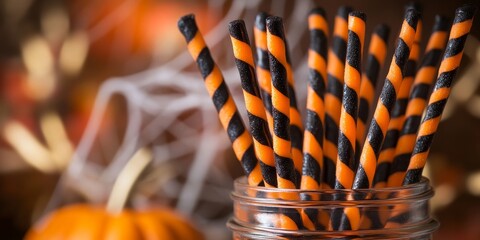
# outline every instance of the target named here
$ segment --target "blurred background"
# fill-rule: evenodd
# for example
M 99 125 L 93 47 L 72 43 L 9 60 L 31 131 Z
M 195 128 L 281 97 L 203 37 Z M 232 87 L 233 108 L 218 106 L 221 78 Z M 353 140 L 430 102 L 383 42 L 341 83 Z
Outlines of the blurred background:
M 331 28 L 336 9 L 344 3 L 367 14 L 367 39 L 376 24 L 387 23 L 392 29 L 386 63 L 390 62 L 393 45 L 402 21 L 404 5 L 410 1 L 309 1 L 149 0 L 1 0 L 0 5 L 0 181 L 0 234 L 6 239 L 21 239 L 29 227 L 44 214 L 66 204 L 77 202 L 104 204 L 107 200 L 116 177 L 133 155 L 141 149 L 149 152 L 152 160 L 139 178 L 128 203 L 133 208 L 156 205 L 171 206 L 187 216 L 211 239 L 228 239 L 230 234 L 224 225 L 232 211 L 229 195 L 233 179 L 242 175 L 241 168 L 235 159 L 226 136 L 218 121 L 215 110 L 205 90 L 200 75 L 193 64 L 176 24 L 179 17 L 194 12 L 200 28 L 234 95 L 240 110 L 244 114 L 238 73 L 235 67 L 227 31 L 227 22 L 240 18 L 244 19 L 252 36 L 253 20 L 259 10 L 285 17 L 285 26 L 292 56 L 300 105 L 305 104 L 306 55 L 308 40 L 306 15 L 315 4 L 326 9 Z M 477 16 L 466 45 L 464 58 L 439 131 L 435 139 L 425 173 L 436 187 L 436 194 L 431 203 L 433 214 L 442 224 L 434 239 L 478 239 L 480 235 L 480 155 L 480 23 Z M 423 50 L 436 14 L 443 14 L 453 19 L 454 9 L 467 1 L 418 1 L 423 7 Z M 381 78 L 387 73 L 384 68 Z

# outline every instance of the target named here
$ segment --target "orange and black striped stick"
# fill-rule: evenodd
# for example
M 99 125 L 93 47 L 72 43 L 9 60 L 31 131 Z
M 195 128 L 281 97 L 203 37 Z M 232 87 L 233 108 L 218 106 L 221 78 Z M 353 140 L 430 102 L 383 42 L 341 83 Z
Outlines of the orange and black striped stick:
M 303 146 L 303 164 L 301 184 L 301 189 L 312 190 L 317 190 L 321 188 L 322 180 L 323 158 L 324 126 L 324 97 L 327 75 L 326 71 L 327 57 L 327 51 L 328 25 L 324 9 L 320 8 L 315 8 L 310 11 L 308 18 L 308 23 L 310 35 L 310 47 L 308 53 L 308 57 L 309 75 L 307 91 L 307 112 Z M 311 209 L 302 211 L 303 224 L 308 230 L 324 229 L 324 227 L 318 219 L 319 210 Z
M 327 86 L 325 96 L 325 131 L 324 154 L 324 181 L 329 188 L 334 188 L 335 184 L 335 177 L 337 153 L 338 135 L 338 128 L 342 101 L 344 77 L 344 72 L 348 31 L 348 26 L 347 21 L 348 15 L 352 10 L 350 7 L 342 6 L 338 10 L 335 20 L 331 47 L 328 54 L 327 73 Z
M 371 105 L 372 106 L 375 94 L 375 90 L 377 83 L 380 70 L 383 66 L 386 58 L 388 38 L 390 30 L 387 25 L 381 24 L 376 27 L 375 30 L 370 39 L 369 50 L 368 54 L 366 58 L 365 70 L 362 74 L 362 78 L 359 97 L 359 104 L 357 124 L 357 131 L 356 135 L 357 141 L 356 161 L 359 161 L 360 153 L 364 143 L 366 123 L 368 119 Z
M 213 101 L 215 107 L 219 115 L 220 120 L 224 128 L 227 132 L 233 147 L 234 152 L 237 158 L 240 162 L 247 176 L 249 185 L 257 186 L 263 184 L 263 180 L 259 164 L 255 154 L 251 136 L 244 126 L 242 118 L 238 112 L 234 101 L 223 78 L 221 71 L 215 63 L 206 44 L 202 35 L 199 30 L 195 21 L 194 15 L 187 15 L 180 18 L 178 25 L 180 31 L 186 39 L 187 45 L 189 52 L 197 64 L 201 74 L 204 79 L 207 90 Z
M 422 174 L 434 136 L 440 122 L 442 113 L 450 94 L 452 83 L 460 64 L 463 54 L 464 47 L 466 40 L 471 28 L 476 9 L 473 5 L 466 5 L 457 9 L 453 23 L 450 32 L 448 43 L 439 68 L 438 76 L 421 124 L 418 133 L 415 145 L 405 177 L 403 181 L 403 185 L 415 183 L 420 181 Z
M 274 123 L 273 142 L 274 157 L 276 164 L 278 187 L 284 189 L 291 189 L 298 188 L 295 172 L 295 167 L 291 155 L 291 144 L 289 127 L 290 125 L 290 102 L 287 79 L 286 64 L 287 66 L 283 25 L 283 20 L 279 17 L 268 17 L 266 22 L 267 24 L 267 44 L 269 55 L 270 68 L 272 79 L 272 105 L 273 109 L 272 114 Z
M 265 12 L 261 12 L 257 14 L 255 21 L 254 32 L 256 55 L 256 72 L 262 100 L 266 110 L 266 115 L 269 128 L 271 134 L 273 131 L 272 104 L 271 93 L 271 78 L 269 66 L 269 62 L 267 44 L 266 19 L 269 15 Z
M 354 177 L 355 154 L 356 136 L 356 124 L 358 112 L 358 94 L 360 90 L 361 74 L 361 65 L 364 42 L 366 20 L 366 16 L 363 12 L 354 11 L 349 14 L 348 25 L 348 37 L 344 78 L 345 82 L 343 93 L 342 104 L 339 126 L 338 153 L 336 168 L 336 178 L 335 189 L 351 189 Z M 360 213 L 358 208 L 344 208 L 342 218 L 338 219 L 336 214 L 332 214 L 332 228 L 336 230 L 345 230 L 349 229 L 356 230 L 360 225 Z
M 414 41 L 416 28 L 419 15 L 415 10 L 410 9 L 406 12 L 404 21 L 401 28 L 400 34 L 392 61 L 386 78 L 370 125 L 365 143 L 361 153 L 360 162 L 354 179 L 353 188 L 356 189 L 368 188 L 372 187 L 373 180 L 376 169 L 377 160 L 390 119 L 390 113 L 396 99 L 403 77 L 402 71 L 408 59 L 411 47 Z
M 391 113 L 391 117 L 383 145 L 378 159 L 377 168 L 374 179 L 374 187 L 378 188 L 386 186 L 392 162 L 394 157 L 395 149 L 404 120 L 410 92 L 416 72 L 417 64 L 420 53 L 420 45 L 422 30 L 422 22 L 419 18 L 417 25 L 415 36 L 415 39 L 410 52 L 409 58 L 403 70 L 403 80 L 394 106 Z
M 387 186 L 400 186 L 403 180 L 404 173 L 407 169 L 409 160 L 415 144 L 416 136 L 425 107 L 427 103 L 428 94 L 435 77 L 437 67 L 441 59 L 441 55 L 445 46 L 447 41 L 450 24 L 447 18 L 436 15 L 435 22 L 430 37 L 427 44 L 424 56 L 417 74 L 416 74 L 405 116 L 405 120 L 395 150 L 393 161 L 389 173 L 388 182 Z
M 287 75 L 287 66 L 285 36 L 282 18 L 273 16 L 267 18 L 266 24 L 267 32 L 267 44 L 269 56 L 269 63 L 272 80 L 272 106 L 273 108 L 272 115 L 274 123 L 273 136 L 273 147 L 277 173 L 277 178 L 278 188 L 285 189 L 294 189 L 299 187 L 295 172 L 295 166 L 291 156 L 290 125 L 290 102 Z M 292 212 L 284 213 L 279 216 L 280 220 L 281 228 L 292 230 L 302 229 L 300 213 L 293 211 Z M 280 197 L 285 199 L 298 200 L 298 195 L 281 194 Z
M 245 103 L 247 111 L 256 156 L 259 161 L 264 182 L 266 187 L 277 187 L 275 164 L 273 156 L 272 141 L 268 128 L 266 113 L 261 99 L 260 92 L 255 75 L 253 56 L 245 24 L 243 20 L 236 20 L 229 23 L 229 30 L 236 64 L 240 75 Z

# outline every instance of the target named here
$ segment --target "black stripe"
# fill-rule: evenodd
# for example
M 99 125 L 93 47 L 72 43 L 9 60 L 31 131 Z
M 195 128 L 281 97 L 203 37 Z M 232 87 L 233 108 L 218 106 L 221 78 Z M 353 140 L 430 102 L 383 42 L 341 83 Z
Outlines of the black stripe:
M 270 69 L 272 80 L 272 86 L 279 91 L 279 92 L 287 97 L 289 97 L 289 92 L 288 88 L 287 79 L 286 69 L 273 55 L 269 54 L 270 65 Z
M 421 83 L 415 85 L 414 85 L 412 90 L 410 94 L 410 99 L 412 99 L 419 98 L 424 100 L 427 99 L 431 84 Z
M 297 104 L 296 92 L 295 91 L 293 86 L 289 84 L 288 85 L 288 93 L 290 94 L 288 94 L 290 101 L 290 106 L 296 109 L 298 109 Z
M 456 9 L 454 21 L 454 24 L 472 19 L 475 14 L 477 7 L 474 6 L 476 5 L 470 4 L 466 4 Z
M 407 171 L 403 182 L 403 185 L 406 185 L 416 183 L 420 181 L 422 177 L 423 168 L 418 168 L 420 169 L 411 169 Z
M 335 173 L 336 169 L 334 160 L 331 159 L 326 156 L 324 156 L 323 182 L 327 183 L 331 188 L 334 188 L 335 184 Z
M 198 56 L 196 61 L 201 74 L 204 79 L 212 72 L 215 65 L 215 64 L 211 56 L 209 49 L 206 47 L 202 49 Z
M 408 103 L 408 98 L 398 98 L 397 101 L 396 101 L 391 113 L 391 118 L 397 118 L 404 115 L 405 114 Z
M 309 69 L 309 75 L 308 82 L 310 86 L 318 96 L 322 99 L 324 99 L 324 96 L 326 88 L 325 83 L 325 79 L 323 79 L 322 75 L 315 70 L 313 69 Z
M 241 160 L 241 164 L 244 169 L 245 173 L 246 171 L 247 176 L 253 171 L 256 166 L 258 162 L 254 151 L 253 145 L 250 145 L 247 149 L 243 155 Z
M 305 229 L 305 227 L 303 226 L 301 217 L 299 212 L 294 208 L 280 208 L 280 212 L 284 215 L 291 219 L 297 225 L 298 229 Z
M 337 12 L 337 16 L 342 18 L 346 20 L 348 20 L 348 16 L 349 14 L 353 9 L 349 6 L 343 6 L 339 7 L 339 8 Z
M 281 178 L 286 179 L 294 183 L 296 182 L 294 163 L 293 163 L 292 159 L 283 157 L 276 154 L 274 154 L 274 158 L 276 163 L 276 169 L 277 173 Z
M 327 41 L 327 37 L 325 32 L 319 29 L 314 29 L 310 30 L 310 48 L 321 56 L 325 59 L 327 59 L 327 48 L 328 50 Z
M 285 40 L 285 37 L 283 24 L 283 20 L 281 17 L 275 16 L 268 16 L 266 20 L 266 26 L 268 30 L 268 32 L 274 35 L 279 37 L 283 40 Z
M 425 122 L 431 119 L 435 118 L 440 117 L 447 102 L 447 99 L 443 99 L 436 102 L 429 104 L 427 107 L 425 116 L 422 122 Z
M 231 21 L 228 26 L 230 34 L 230 36 L 249 45 L 250 45 L 250 43 L 249 39 L 245 25 L 245 22 L 242 20 L 233 20 L 235 21 Z
M 252 114 L 249 112 L 247 112 L 250 125 L 250 130 L 253 137 L 256 140 L 261 144 L 267 146 L 272 146 L 272 141 L 268 132 L 268 127 L 267 123 L 264 119 Z
M 229 137 L 232 143 L 245 132 L 245 128 L 242 120 L 241 117 L 238 112 L 235 112 L 231 118 L 228 124 L 227 131 Z
M 347 46 L 346 61 L 350 66 L 354 68 L 359 72 L 360 72 L 361 68 L 361 62 L 360 64 L 361 58 L 361 44 L 358 34 L 350 30 L 348 32 L 348 41 Z
M 374 185 L 380 182 L 384 182 L 387 181 L 391 165 L 391 163 L 387 162 L 382 162 L 377 165 L 376 171 L 374 176 L 373 185 Z
M 433 27 L 432 32 L 443 31 L 445 32 L 449 30 L 450 28 L 450 22 L 448 18 L 444 16 L 440 15 L 436 15 L 435 18 L 435 22 Z
M 273 108 L 272 109 L 272 104 L 271 95 L 267 92 L 263 90 L 260 90 L 262 95 L 262 99 L 265 107 L 267 111 L 271 114 L 272 114 Z
M 386 44 L 388 41 L 389 34 L 390 32 L 390 28 L 385 24 L 379 24 L 381 25 L 377 25 L 375 29 L 375 34 L 377 34 Z
M 288 117 L 281 112 L 274 108 L 272 114 L 274 122 L 274 126 L 273 130 L 275 135 L 285 140 L 290 140 L 290 130 L 289 132 L 290 121 Z
M 404 67 L 403 73 L 403 77 L 413 77 L 415 76 L 416 68 L 416 60 L 410 59 L 409 59 Z
M 367 60 L 365 69 L 366 69 L 365 73 L 368 79 L 372 84 L 373 87 L 375 88 L 377 82 L 380 69 L 380 65 L 379 61 L 373 54 L 369 54 L 367 57 Z
M 349 13 L 349 16 L 356 17 L 362 19 L 365 23 L 366 19 L 366 14 L 362 12 L 358 11 L 353 11 Z
M 372 119 L 367 137 L 368 141 L 372 148 L 375 154 L 376 158 L 378 158 L 380 150 L 382 146 L 384 138 L 383 132 L 375 119 Z
M 370 184 L 368 178 L 362 165 L 360 164 L 357 170 L 352 188 L 355 189 L 361 189 L 370 188 Z
M 369 105 L 367 99 L 363 98 L 360 98 L 359 103 L 358 119 L 360 119 L 364 124 L 368 120 L 369 112 Z
M 303 167 L 302 169 L 303 173 L 301 173 L 305 176 L 309 176 L 313 178 L 319 185 L 321 181 L 321 170 L 320 166 L 317 161 L 314 157 L 307 153 L 305 153 L 303 159 Z M 318 160 L 322 161 L 322 158 Z
M 218 88 L 215 91 L 212 97 L 212 100 L 217 112 L 221 112 L 220 111 L 228 100 L 230 95 L 229 92 L 228 88 L 225 82 L 223 81 L 222 81 Z
M 340 231 L 347 230 L 352 230 L 350 222 L 350 220 L 346 214 L 343 214 L 341 219 L 340 224 L 338 227 L 339 232 Z
M 346 54 L 347 42 L 342 38 L 340 36 L 334 35 L 332 39 L 332 48 L 333 52 L 341 62 L 345 62 Z
M 358 108 L 358 98 L 357 93 L 356 91 L 345 84 L 344 86 L 344 90 L 342 104 L 345 110 L 355 121 L 356 123 Z
M 382 146 L 382 150 L 393 148 L 395 148 L 397 144 L 399 135 L 399 130 L 393 129 L 389 130 L 388 130 L 386 135 L 385 138 L 384 143 Z
M 181 32 L 185 38 L 187 43 L 191 41 L 195 36 L 197 34 L 198 30 L 195 20 L 195 16 L 193 14 L 189 14 L 180 18 L 180 20 L 178 22 L 178 27 Z
M 294 125 L 290 125 L 290 132 L 292 148 L 294 148 L 302 150 L 303 146 L 303 133 L 301 129 L 298 126 Z
M 447 72 L 442 72 L 439 76 L 435 84 L 434 90 L 441 88 L 450 88 L 454 78 L 456 74 L 456 72 L 458 68 L 456 68 L 452 70 Z
M 448 40 L 445 52 L 443 59 L 450 57 L 455 56 L 461 52 L 463 51 L 466 40 L 468 36 L 468 34 L 464 34 L 463 36 L 456 38 L 450 39 Z M 453 28 L 456 26 L 455 25 L 451 27 Z
M 436 67 L 438 64 L 441 58 L 442 50 L 440 49 L 431 49 L 431 50 L 427 52 L 424 56 L 422 60 L 421 66 L 423 67 L 425 66 Z
M 406 44 L 402 38 L 398 38 L 397 45 L 394 55 L 395 59 L 395 63 L 401 68 L 402 70 L 405 64 L 408 59 L 410 53 L 410 49 L 407 44 Z
M 379 98 L 385 106 L 389 112 L 390 112 L 393 107 L 393 106 L 395 103 L 396 98 L 396 94 L 395 89 L 393 85 L 389 79 L 386 79 L 384 83 L 383 88 L 382 90 Z
M 319 146 L 323 146 L 323 136 L 324 128 L 321 120 L 317 113 L 308 109 L 306 110 L 307 115 L 306 120 L 307 118 L 305 129 L 311 133 L 315 138 L 315 140 L 321 145 Z
M 335 96 L 337 99 L 341 100 L 343 95 L 343 84 L 340 83 L 340 80 L 333 76 L 334 75 L 327 74 L 327 79 L 328 81 L 327 85 L 326 92 L 331 94 Z
M 258 47 L 256 49 L 256 62 L 257 66 L 263 69 L 268 70 L 270 69 L 269 62 L 269 56 L 268 51 Z
M 354 161 L 355 160 L 354 155 L 353 145 L 352 144 L 344 134 L 344 133 L 340 131 L 339 133 L 338 148 L 338 152 L 339 160 L 346 165 L 351 169 L 353 169 Z
M 259 97 L 260 93 L 256 79 L 254 70 L 252 66 L 245 62 L 239 59 L 235 58 L 235 62 L 240 76 L 241 81 L 242 89 L 252 95 Z
M 325 116 L 325 136 L 327 140 L 331 142 L 335 145 L 337 145 L 338 141 L 338 127 L 334 120 L 327 114 Z
M 417 139 L 414 150 L 413 151 L 412 156 L 417 155 L 415 154 L 427 152 L 431 145 L 433 141 L 434 134 L 429 134 L 431 135 L 418 136 Z
M 255 27 L 262 31 L 266 32 L 266 19 L 270 15 L 264 12 L 259 12 L 256 16 L 255 23 Z
M 410 162 L 411 154 L 412 153 L 405 153 L 395 156 L 395 157 L 393 161 L 390 173 L 391 174 L 398 172 L 403 172 L 407 170 Z
M 317 7 L 313 8 L 311 11 L 310 9 L 309 15 L 320 15 L 325 18 L 326 16 L 325 10 L 323 8 L 319 7 Z
M 408 223 L 408 222 L 410 219 L 410 213 L 409 211 L 405 211 L 398 215 L 396 215 L 388 219 L 388 222 L 392 222 L 402 224 Z
M 416 134 L 421 121 L 421 115 L 414 115 L 405 119 L 405 121 L 402 130 L 401 135 L 412 134 Z
M 416 10 L 412 9 L 407 9 L 405 15 L 405 20 L 412 28 L 416 30 L 417 25 L 420 15 Z
M 260 166 L 263 178 L 266 183 L 272 186 L 278 187 L 277 183 L 276 170 L 274 166 L 270 166 L 266 164 L 261 161 L 259 161 Z

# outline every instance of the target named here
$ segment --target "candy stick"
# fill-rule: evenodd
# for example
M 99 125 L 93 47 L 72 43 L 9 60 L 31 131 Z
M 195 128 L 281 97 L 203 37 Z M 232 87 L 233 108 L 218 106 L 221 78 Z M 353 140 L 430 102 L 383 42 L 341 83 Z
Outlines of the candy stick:
M 409 9 L 405 15 L 405 19 L 402 26 L 392 62 L 380 96 L 370 125 L 365 143 L 361 153 L 360 162 L 355 177 L 353 185 L 354 189 L 368 188 L 372 187 L 372 183 L 376 168 L 377 160 L 384 138 L 390 118 L 390 113 L 396 99 L 401 83 L 403 79 L 402 72 L 409 55 L 411 47 L 414 41 L 415 34 L 418 18 L 418 14 L 414 9 Z
M 197 63 L 200 72 L 205 81 L 205 85 L 209 94 L 212 99 L 219 116 L 219 118 L 231 141 L 235 155 L 240 162 L 247 176 L 249 185 L 257 186 L 262 184 L 263 179 L 258 161 L 255 155 L 251 136 L 244 126 L 242 118 L 238 112 L 234 101 L 224 80 L 220 70 L 213 60 L 202 35 L 198 29 L 195 20 L 194 15 L 185 15 L 178 22 L 178 26 L 180 31 L 186 39 L 188 50 L 192 57 Z
M 327 74 L 327 87 L 325 95 L 325 131 L 324 154 L 324 180 L 329 188 L 334 188 L 335 182 L 336 161 L 337 157 L 338 131 L 342 97 L 343 93 L 344 71 L 348 30 L 347 18 L 349 13 L 352 9 L 349 7 L 341 6 L 339 9 L 335 18 L 332 42 L 332 45 L 328 53 Z
M 303 150 L 303 125 L 301 115 L 298 109 L 297 99 L 296 97 L 294 76 L 293 74 L 292 65 L 288 48 L 288 43 L 285 38 L 286 61 L 287 61 L 286 67 L 288 87 L 288 91 L 290 100 L 290 127 L 291 141 L 292 147 L 291 152 L 295 167 L 295 172 L 297 181 L 296 185 L 299 185 L 301 180 L 303 157 L 302 148 Z
M 405 177 L 403 181 L 403 185 L 413 184 L 420 181 L 422 174 L 431 145 L 441 119 L 442 114 L 450 93 L 452 83 L 462 59 L 464 47 L 468 34 L 471 29 L 473 18 L 477 8 L 472 5 L 466 5 L 457 9 L 452 27 L 451 28 L 448 43 L 439 68 L 439 73 L 432 93 L 430 97 L 425 116 L 423 118 L 418 133 L 415 145 Z
M 359 104 L 357 124 L 357 131 L 356 135 L 357 141 L 356 161 L 359 161 L 360 151 L 364 143 L 366 123 L 368 119 L 370 108 L 372 105 L 375 94 L 375 90 L 380 70 L 383 66 L 386 58 L 388 37 L 390 30 L 388 26 L 381 24 L 376 27 L 375 30 L 370 39 L 369 51 L 366 59 L 365 70 L 362 74 L 362 78 L 359 97 Z
M 395 149 L 404 120 L 409 97 L 410 90 L 412 86 L 416 72 L 417 63 L 420 53 L 420 47 L 419 45 L 421 40 L 422 26 L 422 22 L 419 18 L 417 25 L 415 36 L 415 39 L 410 52 L 409 58 L 403 70 L 403 80 L 394 106 L 391 113 L 391 118 L 382 148 L 378 160 L 377 168 L 374 179 L 374 186 L 378 188 L 381 187 L 385 187 L 394 155 Z
M 315 8 L 310 11 L 308 18 L 308 23 L 310 34 L 310 46 L 308 56 L 309 76 L 307 90 L 307 112 L 303 146 L 303 164 L 301 184 L 301 189 L 312 190 L 316 190 L 321 188 L 322 180 L 323 156 L 324 128 L 324 97 L 327 75 L 326 71 L 327 57 L 327 51 L 328 25 L 324 9 L 320 8 Z M 318 219 L 318 211 L 311 209 L 302 211 L 302 218 L 304 226 L 309 230 L 322 229 L 325 228 Z
M 268 128 L 266 113 L 260 96 L 260 92 L 255 75 L 253 57 L 247 32 L 244 21 L 240 20 L 230 22 L 229 27 L 230 35 L 236 64 L 239 72 L 242 85 L 243 93 L 247 111 L 256 156 L 259 161 L 262 174 L 264 181 L 266 187 L 277 187 L 275 164 L 273 157 L 272 140 Z
M 271 93 L 271 78 L 269 66 L 269 62 L 267 44 L 266 19 L 269 15 L 265 12 L 261 12 L 257 14 L 255 21 L 254 32 L 256 55 L 256 72 L 262 100 L 266 110 L 266 114 L 270 135 L 273 131 L 272 104 Z
M 270 69 L 272 78 L 272 104 L 273 108 L 272 115 L 274 123 L 273 136 L 273 143 L 274 157 L 276 165 L 278 188 L 285 189 L 292 189 L 299 188 L 298 182 L 296 178 L 294 162 L 291 157 L 290 124 L 290 101 L 288 87 L 286 49 L 285 38 L 282 18 L 273 16 L 267 18 L 266 24 L 267 30 L 267 44 L 269 56 Z M 298 230 L 301 226 L 301 217 L 299 213 L 295 211 L 281 214 L 279 221 L 282 228 L 293 230 Z M 281 194 L 280 197 L 284 199 L 298 200 L 298 195 L 292 194 Z
M 365 27 L 365 23 L 366 17 L 364 13 L 354 11 L 349 14 L 348 27 L 348 38 L 344 79 L 345 83 L 344 86 L 339 126 L 338 151 L 336 169 L 336 180 L 335 189 L 351 189 L 354 177 L 355 153 L 356 129 L 356 125 L 358 110 L 358 94 L 360 90 L 361 74 L 361 66 L 362 52 L 364 43 Z
M 349 13 L 348 26 L 348 37 L 344 78 L 345 83 L 343 92 L 342 105 L 339 126 L 338 153 L 336 168 L 336 178 L 335 189 L 351 189 L 354 176 L 356 133 L 356 123 L 358 111 L 358 94 L 360 89 L 361 75 L 361 64 L 365 33 L 366 17 L 364 13 L 356 11 Z M 348 229 L 357 230 L 360 225 L 360 215 L 359 208 L 344 208 L 341 221 L 337 221 L 337 214 L 333 214 L 332 221 L 332 227 L 336 230 L 346 230 Z
M 299 187 L 294 184 L 297 182 L 295 172 L 294 164 L 291 158 L 291 146 L 289 126 L 290 126 L 290 101 L 287 80 L 286 63 L 286 56 L 283 26 L 283 22 L 281 18 L 277 17 L 267 17 L 267 42 L 269 57 L 270 68 L 272 79 L 272 103 L 273 109 L 272 114 L 274 123 L 273 142 L 274 157 L 276 165 L 278 187 L 284 189 L 293 189 Z
M 436 70 L 441 58 L 442 51 L 445 47 L 447 41 L 449 28 L 450 24 L 447 18 L 436 15 L 435 21 L 420 67 L 415 77 L 414 83 L 410 94 L 410 98 L 408 103 L 404 122 L 397 145 L 395 149 L 394 158 L 389 173 L 388 182 L 387 186 L 400 186 L 403 180 L 404 173 L 407 169 L 409 160 L 415 144 L 416 134 L 418 130 L 423 112 L 427 103 L 426 101 L 428 97 L 429 90 L 435 78 Z

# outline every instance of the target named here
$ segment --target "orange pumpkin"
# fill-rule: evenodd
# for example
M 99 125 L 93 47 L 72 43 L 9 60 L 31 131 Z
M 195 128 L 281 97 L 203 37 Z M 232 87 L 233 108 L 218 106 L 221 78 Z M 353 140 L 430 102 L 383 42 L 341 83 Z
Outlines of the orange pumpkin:
M 106 239 L 118 240 L 127 239 L 133 240 L 138 239 L 154 240 L 159 239 L 165 240 L 188 239 L 204 239 L 202 234 L 191 225 L 188 221 L 171 210 L 166 208 L 149 209 L 136 211 L 125 209 L 117 214 L 113 214 L 105 210 L 105 207 L 85 204 L 74 204 L 59 209 L 51 213 L 35 225 L 27 234 L 25 240 L 50 239 Z

